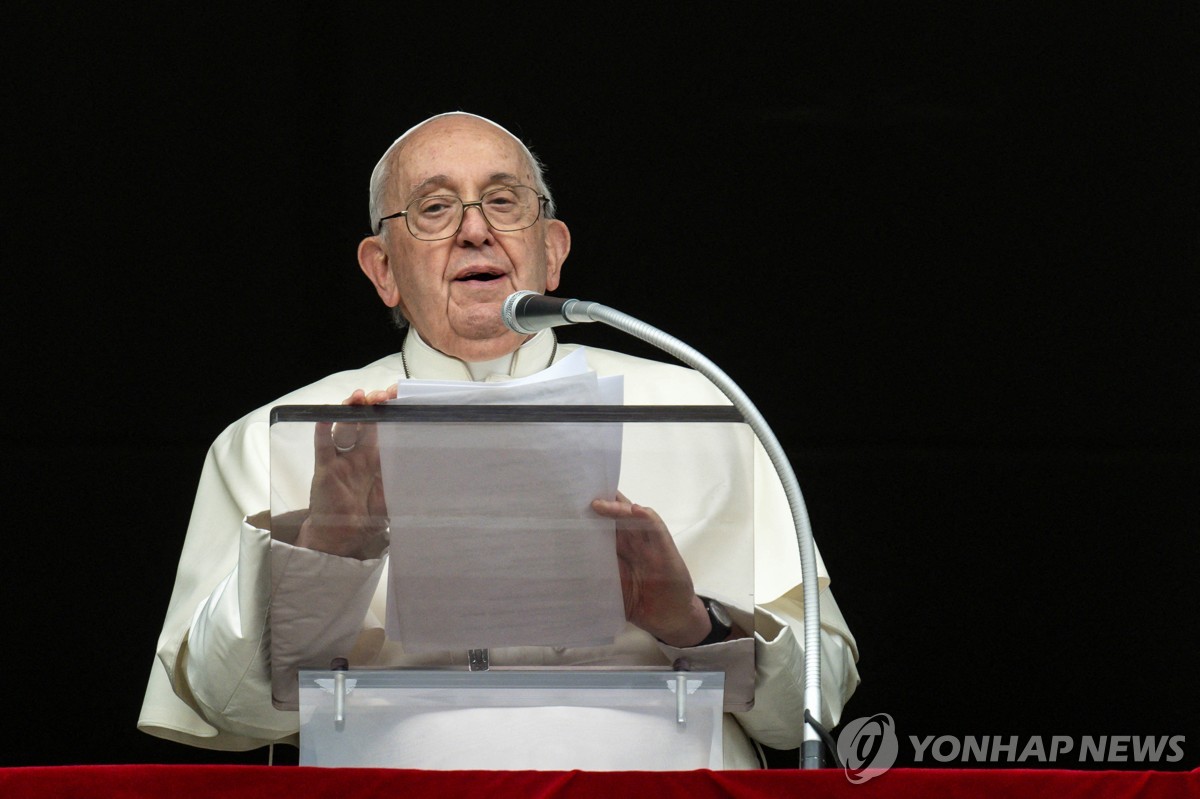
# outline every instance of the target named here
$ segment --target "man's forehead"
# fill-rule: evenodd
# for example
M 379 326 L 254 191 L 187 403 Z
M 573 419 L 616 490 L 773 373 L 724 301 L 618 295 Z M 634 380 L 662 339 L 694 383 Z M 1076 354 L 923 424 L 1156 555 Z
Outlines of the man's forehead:
M 522 146 L 501 128 L 476 124 L 456 125 L 452 122 L 446 125 L 429 124 L 413 132 L 394 153 L 395 187 L 409 196 L 429 188 L 468 188 L 491 184 L 527 183 L 533 180 L 532 165 Z
M 464 182 L 463 178 L 443 173 L 438 173 L 412 183 L 406 187 L 411 195 L 421 194 L 432 190 L 443 189 L 457 190 Z M 523 184 L 529 181 L 529 177 L 505 171 L 499 171 L 467 178 L 465 182 L 481 186 L 499 186 Z

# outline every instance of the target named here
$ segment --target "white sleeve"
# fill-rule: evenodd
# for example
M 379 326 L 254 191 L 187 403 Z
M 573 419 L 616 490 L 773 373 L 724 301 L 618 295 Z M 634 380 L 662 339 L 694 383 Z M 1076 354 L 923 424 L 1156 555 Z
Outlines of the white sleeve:
M 755 704 L 752 710 L 733 714 L 750 736 L 767 746 L 778 749 L 794 749 L 802 745 L 804 721 L 804 642 L 803 602 L 788 595 L 767 604 L 756 610 L 756 663 Z M 839 722 L 845 703 L 859 685 L 856 648 L 830 590 L 826 588 L 821 593 L 821 722 L 828 730 Z
M 248 737 L 275 740 L 297 732 L 298 722 L 296 712 L 277 710 L 272 701 L 272 660 L 278 673 L 292 673 L 297 666 L 325 667 L 332 657 L 350 654 L 385 561 L 381 558 L 365 561 L 329 555 L 271 541 L 269 532 L 243 523 L 238 566 L 196 610 L 184 648 L 188 691 L 205 719 L 215 727 Z
M 797 749 L 803 741 L 804 713 L 804 640 L 803 601 L 789 595 L 756 608 L 754 616 L 755 637 L 684 649 L 659 645 L 669 659 L 685 658 L 691 671 L 725 670 L 728 682 L 738 679 L 735 672 L 754 667 L 754 702 L 752 708 L 732 713 L 750 736 L 764 745 L 778 749 Z M 828 730 L 838 723 L 845 703 L 859 684 L 854 643 L 830 590 L 826 587 L 821 594 L 821 722 Z M 742 627 L 749 627 L 748 614 L 730 607 L 731 613 Z M 752 646 L 754 651 L 752 661 L 748 649 Z
M 230 426 L 214 442 L 206 456 L 178 565 L 174 587 L 167 609 L 137 727 L 147 733 L 196 746 L 219 749 L 241 750 L 263 745 L 264 739 L 261 729 L 248 737 L 211 724 L 192 693 L 188 677 L 192 627 L 201 606 L 214 607 L 224 598 L 232 638 L 254 636 L 248 655 L 238 646 L 230 655 L 248 669 L 264 631 L 265 604 L 269 589 L 269 573 L 266 567 L 267 542 L 260 532 L 244 524 L 245 517 L 270 506 L 268 422 L 246 418 Z M 257 598 L 260 603 L 257 621 L 251 603 Z M 281 722 L 269 726 L 276 730 L 287 727 Z M 203 659 L 207 653 L 198 650 L 195 655 Z M 244 599 L 244 615 L 237 604 Z
M 192 745 L 215 749 L 244 750 L 294 736 L 298 724 L 295 712 L 277 710 L 272 703 L 269 671 L 270 637 L 267 618 L 272 596 L 272 558 L 283 552 L 288 564 L 276 574 L 288 578 L 275 586 L 276 614 L 314 600 L 318 584 L 337 615 L 337 624 L 287 631 L 287 641 L 299 649 L 306 636 L 317 642 L 339 642 L 360 626 L 365 613 L 352 608 L 369 594 L 382 570 L 382 561 L 358 562 L 306 551 L 301 559 L 289 558 L 287 545 L 271 542 L 269 533 L 246 522 L 247 517 L 270 506 L 269 444 L 267 419 L 246 418 L 227 429 L 211 446 L 201 476 L 171 598 L 138 722 L 143 732 Z

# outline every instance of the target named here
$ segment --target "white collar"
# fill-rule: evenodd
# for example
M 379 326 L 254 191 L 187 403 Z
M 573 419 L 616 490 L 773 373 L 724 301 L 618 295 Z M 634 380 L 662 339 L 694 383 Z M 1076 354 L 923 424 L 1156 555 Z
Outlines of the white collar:
M 472 373 L 483 375 L 479 382 L 494 382 L 528 376 L 544 369 L 557 358 L 557 341 L 551 329 L 545 329 L 537 333 L 513 353 L 494 360 L 480 363 L 468 363 L 440 352 L 432 347 L 410 326 L 401 351 L 408 377 L 418 379 L 456 380 L 467 381 L 475 380 Z

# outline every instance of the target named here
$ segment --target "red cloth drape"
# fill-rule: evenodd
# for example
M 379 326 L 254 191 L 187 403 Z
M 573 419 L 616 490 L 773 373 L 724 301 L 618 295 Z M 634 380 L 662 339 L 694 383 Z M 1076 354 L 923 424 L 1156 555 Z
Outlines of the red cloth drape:
M 385 796 L 439 799 L 449 796 L 545 798 L 602 797 L 670 799 L 819 797 L 924 799 L 939 796 L 1028 799 L 1122 799 L 1135 796 L 1156 799 L 1200 798 L 1200 772 L 949 769 L 894 769 L 864 784 L 851 784 L 840 770 L 712 772 L 472 772 L 244 766 L 117 765 L 113 766 L 34 767 L 0 769 L 0 796 L 34 799 L 112 798 L 117 799 L 220 797 L 224 799 L 262 799 L 269 796 L 296 799 L 365 799 Z

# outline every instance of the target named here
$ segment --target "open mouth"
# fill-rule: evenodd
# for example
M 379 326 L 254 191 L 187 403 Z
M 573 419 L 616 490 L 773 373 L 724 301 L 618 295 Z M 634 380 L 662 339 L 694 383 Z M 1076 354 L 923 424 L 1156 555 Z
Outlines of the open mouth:
M 491 271 L 484 270 L 480 271 L 469 271 L 460 276 L 455 279 L 456 282 L 489 282 L 494 281 L 502 277 L 502 273 Z

